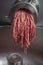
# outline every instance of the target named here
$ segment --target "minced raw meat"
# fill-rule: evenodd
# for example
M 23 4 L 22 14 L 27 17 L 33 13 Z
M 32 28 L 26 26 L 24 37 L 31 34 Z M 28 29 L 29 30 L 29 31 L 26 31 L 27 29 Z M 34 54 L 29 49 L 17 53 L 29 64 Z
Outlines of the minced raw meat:
M 12 23 L 13 21 L 12 25 L 13 23 L 12 30 L 12 34 L 13 38 L 16 43 L 13 44 L 18 45 L 22 48 L 24 48 L 24 51 L 27 50 L 30 45 L 31 42 L 34 41 L 36 34 L 36 29 L 35 22 L 34 18 L 32 14 L 29 10 L 23 9 L 19 9 L 14 15 L 14 17 Z

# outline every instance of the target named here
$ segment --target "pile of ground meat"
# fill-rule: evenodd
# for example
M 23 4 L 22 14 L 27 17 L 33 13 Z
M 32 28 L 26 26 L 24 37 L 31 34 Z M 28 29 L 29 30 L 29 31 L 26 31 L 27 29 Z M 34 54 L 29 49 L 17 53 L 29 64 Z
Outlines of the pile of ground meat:
M 14 14 L 14 18 L 12 22 L 13 22 L 12 25 L 13 23 L 12 30 L 12 35 L 15 42 L 14 45 L 19 45 L 22 49 L 23 47 L 24 51 L 27 51 L 28 47 L 29 47 L 31 42 L 34 41 L 36 34 L 36 28 L 34 18 L 30 11 L 25 9 L 20 9 Z

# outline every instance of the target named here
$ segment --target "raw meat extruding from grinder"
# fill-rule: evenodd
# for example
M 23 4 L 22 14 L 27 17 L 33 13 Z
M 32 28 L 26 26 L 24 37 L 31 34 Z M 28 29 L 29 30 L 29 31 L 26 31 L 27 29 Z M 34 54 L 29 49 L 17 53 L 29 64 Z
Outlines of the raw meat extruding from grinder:
M 26 52 L 28 48 L 29 47 L 31 42 L 34 41 L 34 40 L 36 36 L 36 24 L 39 10 L 39 4 L 38 0 L 29 0 L 31 1 L 22 0 L 20 1 L 18 0 L 18 2 L 16 2 L 12 5 L 14 5 L 11 9 L 9 15 L 10 20 L 11 18 L 12 24 L 12 36 L 14 40 L 15 41 L 14 46 L 17 45 L 18 45 L 25 50 L 23 51 Z

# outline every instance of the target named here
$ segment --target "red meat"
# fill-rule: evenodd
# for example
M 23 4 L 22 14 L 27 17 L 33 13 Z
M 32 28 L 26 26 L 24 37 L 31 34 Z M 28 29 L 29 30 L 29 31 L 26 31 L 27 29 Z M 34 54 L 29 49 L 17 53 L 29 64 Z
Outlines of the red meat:
M 30 45 L 30 44 L 34 39 L 36 35 L 36 28 L 34 18 L 30 11 L 23 9 L 21 9 L 17 11 L 14 16 L 12 29 L 12 33 L 14 41 L 16 42 L 15 45 L 17 44 L 22 48 L 24 48 L 24 51 L 27 50 Z

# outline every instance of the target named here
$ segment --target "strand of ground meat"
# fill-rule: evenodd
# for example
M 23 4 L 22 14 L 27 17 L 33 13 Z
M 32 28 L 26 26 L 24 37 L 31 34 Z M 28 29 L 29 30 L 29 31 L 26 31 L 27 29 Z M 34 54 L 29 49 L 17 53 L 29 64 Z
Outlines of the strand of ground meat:
M 34 18 L 32 14 L 30 13 L 31 12 L 23 9 L 18 10 L 16 13 L 15 13 L 13 21 L 12 32 L 13 38 L 16 43 L 13 44 L 17 45 L 16 44 L 20 46 L 22 48 L 24 48 L 24 51 L 27 50 L 30 45 L 31 42 L 35 39 L 36 33 L 36 28 Z

